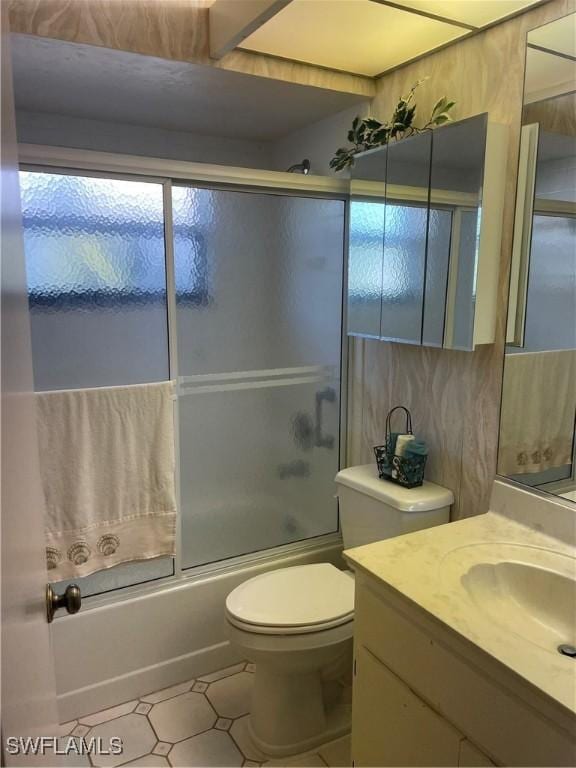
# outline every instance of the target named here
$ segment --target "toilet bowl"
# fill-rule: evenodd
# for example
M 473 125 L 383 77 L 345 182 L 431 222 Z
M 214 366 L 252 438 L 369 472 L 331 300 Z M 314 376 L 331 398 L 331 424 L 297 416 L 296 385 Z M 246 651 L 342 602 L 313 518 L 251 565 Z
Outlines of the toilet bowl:
M 256 746 L 267 755 L 279 756 L 304 752 L 320 743 L 342 735 L 350 728 L 346 702 L 338 700 L 345 690 L 337 681 L 349 675 L 352 663 L 354 588 L 353 576 L 327 563 L 321 563 L 280 569 L 254 577 L 233 590 L 227 598 L 226 609 L 230 640 L 256 667 L 252 705 L 249 724 L 250 734 Z
M 261 751 L 272 756 L 281 756 L 303 752 L 346 733 L 350 727 L 350 709 L 345 699 L 338 701 L 339 678 L 351 677 L 354 597 L 354 575 L 326 563 L 278 569 L 255 577 L 243 583 L 230 593 L 225 604 L 230 639 L 247 659 L 256 663 L 256 669 L 249 729 L 254 742 Z M 380 479 L 374 464 L 344 469 L 336 477 L 342 531 L 345 549 L 447 523 L 453 498 L 451 491 L 426 481 L 421 487 L 410 489 Z

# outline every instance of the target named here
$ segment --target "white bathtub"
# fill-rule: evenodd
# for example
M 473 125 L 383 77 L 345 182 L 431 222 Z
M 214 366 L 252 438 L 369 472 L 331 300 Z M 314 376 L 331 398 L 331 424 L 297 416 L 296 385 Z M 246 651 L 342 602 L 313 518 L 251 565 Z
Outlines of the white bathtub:
M 342 543 L 335 535 L 316 544 L 309 542 L 300 547 L 258 558 L 237 566 L 135 590 L 120 591 L 113 596 L 88 599 L 79 615 L 59 617 L 51 626 L 55 661 L 60 720 L 64 722 L 220 668 L 241 660 L 228 641 L 224 616 L 224 605 L 227 594 L 241 582 L 263 571 L 294 565 L 316 562 L 331 562 L 343 568 L 341 559 Z

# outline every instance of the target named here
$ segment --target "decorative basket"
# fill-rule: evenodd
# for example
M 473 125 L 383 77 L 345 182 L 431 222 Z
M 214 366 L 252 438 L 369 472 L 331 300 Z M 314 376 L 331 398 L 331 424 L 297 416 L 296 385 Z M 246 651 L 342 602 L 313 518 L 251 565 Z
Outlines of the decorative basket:
M 405 434 L 413 434 L 412 425 L 412 418 L 409 410 L 403 406 L 396 406 L 389 411 L 386 421 L 386 433 L 384 445 L 374 447 L 374 451 L 378 468 L 379 477 L 409 488 L 417 487 L 423 484 L 427 456 L 399 456 L 394 453 L 394 445 L 391 427 L 391 421 L 393 413 L 398 410 L 404 411 L 406 418 Z

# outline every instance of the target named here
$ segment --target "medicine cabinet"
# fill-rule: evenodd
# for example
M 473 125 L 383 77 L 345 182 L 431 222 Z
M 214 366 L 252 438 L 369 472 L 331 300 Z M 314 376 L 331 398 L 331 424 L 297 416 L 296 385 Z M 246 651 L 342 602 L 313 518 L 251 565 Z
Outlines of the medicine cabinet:
M 485 113 L 475 117 L 422 133 L 358 155 L 351 177 L 348 255 L 348 334 L 410 344 L 466 350 L 494 341 L 497 291 L 506 158 L 506 130 L 504 126 L 490 123 Z

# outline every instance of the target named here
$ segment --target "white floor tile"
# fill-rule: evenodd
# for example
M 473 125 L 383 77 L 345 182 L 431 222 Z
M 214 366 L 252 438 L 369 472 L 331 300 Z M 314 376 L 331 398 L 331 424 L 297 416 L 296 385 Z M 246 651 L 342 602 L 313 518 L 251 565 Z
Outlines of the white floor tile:
M 248 731 L 248 724 L 249 716 L 245 716 L 236 720 L 232 725 L 230 729 L 230 734 L 244 755 L 246 759 L 260 763 L 268 759 L 253 743 Z
M 134 700 L 59 726 L 56 733 L 61 742 L 74 735 L 74 741 L 79 744 L 81 735 L 87 740 L 99 737 L 105 747 L 113 735 L 123 740 L 124 752 L 118 756 L 92 755 L 93 766 L 135 766 L 163 768 L 170 766 L 244 766 L 251 768 L 263 764 L 273 767 L 299 768 L 310 767 L 348 768 L 350 764 L 350 737 L 346 736 L 322 746 L 313 752 L 286 758 L 270 760 L 254 745 L 248 731 L 253 676 L 248 670 L 255 667 L 243 662 L 141 697 L 140 702 Z M 74 751 L 61 761 L 67 766 L 90 766 L 89 758 Z
M 241 663 L 228 667 L 206 675 L 202 675 L 197 678 L 200 681 L 208 683 L 212 683 L 224 678 L 238 673 L 244 671 L 245 662 L 241 662 Z
M 143 768 L 147 767 L 154 768 L 163 768 L 170 765 L 166 758 L 154 754 L 150 754 L 124 764 L 122 765 L 131 766 L 140 766 Z
M 152 749 L 153 754 L 160 755 L 164 756 L 168 754 L 173 745 L 172 743 L 159 741 L 156 745 L 153 750 Z
M 337 740 L 328 743 L 320 747 L 318 751 L 320 755 L 330 768 L 349 768 L 351 765 L 351 737 L 348 735 Z
M 206 694 L 214 708 L 221 717 L 230 718 L 237 718 L 249 713 L 251 704 L 251 694 L 254 678 L 250 673 L 242 672 L 220 680 L 211 684 Z
M 216 714 L 204 694 L 189 692 L 154 705 L 148 716 L 159 740 L 171 742 L 177 742 L 213 727 L 217 718 Z
M 204 733 L 176 744 L 170 753 L 170 762 L 172 766 L 242 766 L 243 756 L 227 733 L 213 729 Z
M 54 765 L 65 767 L 70 765 L 70 768 L 82 768 L 85 766 L 90 766 L 90 762 L 88 755 L 79 753 L 82 748 L 80 739 L 69 736 L 65 736 L 58 739 L 57 746 L 58 752 L 66 754 L 59 754 L 54 757 Z M 70 743 L 72 740 L 75 744 L 75 747 Z
M 131 713 L 135 708 L 138 703 L 136 699 L 99 712 L 91 715 L 85 716 L 79 718 L 79 723 L 89 726 L 95 726 L 112 719 Z
M 279 758 L 264 763 L 264 765 L 272 767 L 292 768 L 293 767 L 310 768 L 318 766 L 326 768 L 326 764 L 317 753 L 307 753 L 305 754 L 291 757 Z
M 121 755 L 92 755 L 91 759 L 95 766 L 116 766 L 139 758 L 151 752 L 157 741 L 156 737 L 146 717 L 141 715 L 129 714 L 122 717 L 106 722 L 91 729 L 87 738 L 100 738 L 104 747 L 108 744 L 111 737 L 119 737 L 123 743 L 123 750 Z
M 190 680 L 146 695 L 141 697 L 141 701 L 153 704 L 155 704 L 178 695 L 188 692 L 191 688 L 195 681 L 194 680 Z
M 63 724 L 58 725 L 50 734 L 56 737 L 66 736 L 70 734 L 78 724 L 78 721 L 74 720 Z

